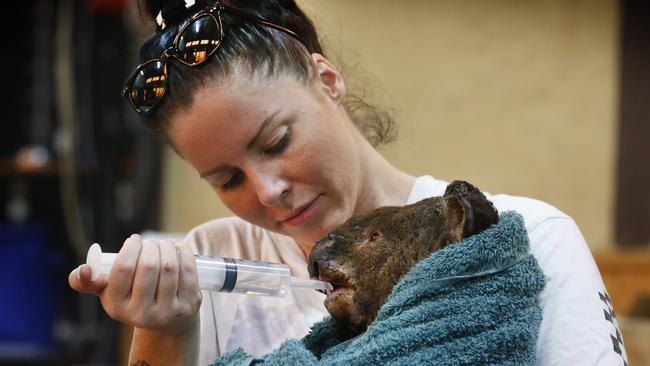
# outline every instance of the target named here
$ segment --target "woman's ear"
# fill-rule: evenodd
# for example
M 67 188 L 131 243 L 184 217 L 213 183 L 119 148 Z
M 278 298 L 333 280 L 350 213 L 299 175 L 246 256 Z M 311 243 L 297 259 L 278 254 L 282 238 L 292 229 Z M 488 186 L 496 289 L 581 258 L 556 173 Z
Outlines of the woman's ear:
M 318 79 L 326 94 L 332 98 L 333 100 L 338 102 L 342 101 L 345 95 L 345 84 L 341 75 L 338 71 L 323 55 L 316 53 L 311 54 L 312 61 L 318 74 Z

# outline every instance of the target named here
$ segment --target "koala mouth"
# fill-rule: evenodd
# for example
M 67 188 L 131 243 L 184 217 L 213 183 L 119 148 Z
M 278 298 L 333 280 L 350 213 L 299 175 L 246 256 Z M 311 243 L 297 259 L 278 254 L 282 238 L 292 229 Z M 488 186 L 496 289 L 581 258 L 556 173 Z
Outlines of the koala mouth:
M 343 272 L 339 270 L 332 270 L 322 273 L 320 273 L 318 277 L 319 280 L 328 282 L 332 285 L 333 289 L 332 291 L 319 291 L 327 295 L 326 301 L 330 300 L 334 300 L 344 292 L 344 291 L 353 289 L 350 281 L 349 276 Z

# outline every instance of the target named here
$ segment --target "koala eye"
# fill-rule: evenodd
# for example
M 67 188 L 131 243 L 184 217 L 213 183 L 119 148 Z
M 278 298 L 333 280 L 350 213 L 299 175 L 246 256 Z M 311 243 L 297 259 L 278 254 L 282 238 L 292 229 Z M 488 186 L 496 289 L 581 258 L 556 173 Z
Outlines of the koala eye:
M 371 235 L 369 240 L 372 241 L 374 241 L 380 238 L 381 235 L 377 232 L 373 232 Z

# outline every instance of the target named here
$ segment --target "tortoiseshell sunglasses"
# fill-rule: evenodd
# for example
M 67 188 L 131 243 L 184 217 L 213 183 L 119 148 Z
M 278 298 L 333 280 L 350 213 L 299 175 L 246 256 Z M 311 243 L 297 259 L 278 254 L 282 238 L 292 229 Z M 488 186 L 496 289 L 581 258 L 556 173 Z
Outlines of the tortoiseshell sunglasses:
M 167 65 L 168 59 L 173 57 L 186 66 L 195 67 L 204 63 L 219 48 L 224 35 L 221 18 L 221 11 L 282 31 L 295 38 L 308 48 L 306 44 L 295 32 L 276 24 L 242 12 L 230 7 L 226 7 L 220 2 L 216 2 L 195 15 L 182 26 L 175 38 L 172 45 L 164 51 L 160 57 L 146 61 L 138 66 L 127 79 L 123 87 L 122 93 L 129 101 L 134 110 L 142 115 L 147 115 L 157 106 L 165 94 L 168 88 Z

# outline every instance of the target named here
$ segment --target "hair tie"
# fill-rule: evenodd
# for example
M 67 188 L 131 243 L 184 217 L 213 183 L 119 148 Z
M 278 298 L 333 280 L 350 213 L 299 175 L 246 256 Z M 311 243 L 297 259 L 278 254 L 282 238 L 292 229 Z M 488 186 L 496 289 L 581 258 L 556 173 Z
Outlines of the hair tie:
M 161 9 L 156 17 L 156 21 L 160 29 L 163 30 L 166 26 L 165 19 L 176 18 L 182 11 L 191 7 L 195 5 L 195 0 L 184 0 L 184 9 L 182 9 L 177 5 L 181 5 L 176 2 L 169 4 Z

